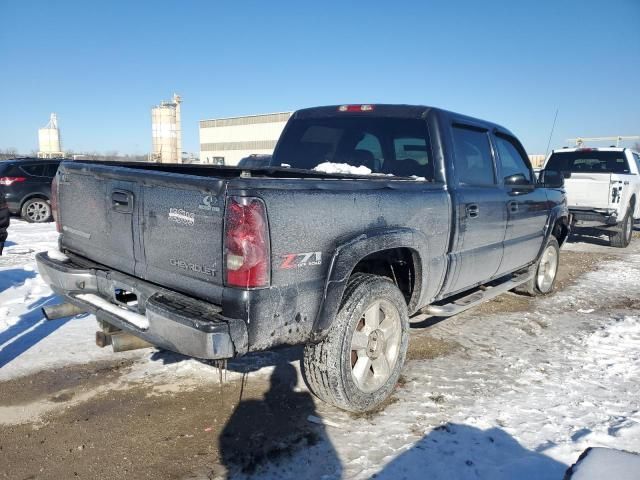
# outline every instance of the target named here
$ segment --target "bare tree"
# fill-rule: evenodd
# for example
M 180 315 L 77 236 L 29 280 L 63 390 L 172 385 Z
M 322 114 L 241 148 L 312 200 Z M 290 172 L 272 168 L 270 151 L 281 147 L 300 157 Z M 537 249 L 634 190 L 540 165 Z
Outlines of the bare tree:
M 0 160 L 8 159 L 17 157 L 18 155 L 19 157 L 18 152 L 16 148 L 11 147 L 3 150 L 0 150 Z

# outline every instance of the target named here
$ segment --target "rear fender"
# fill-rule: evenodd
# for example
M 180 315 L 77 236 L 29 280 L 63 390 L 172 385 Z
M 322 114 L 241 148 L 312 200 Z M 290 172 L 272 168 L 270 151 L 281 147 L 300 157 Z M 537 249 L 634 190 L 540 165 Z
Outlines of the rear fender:
M 325 336 L 335 317 L 342 301 L 342 297 L 348 281 L 356 265 L 364 258 L 373 253 L 389 249 L 400 248 L 409 248 L 413 253 L 415 277 L 415 284 L 409 307 L 410 314 L 419 304 L 425 288 L 423 280 L 427 275 L 427 270 L 428 248 L 427 238 L 423 233 L 407 228 L 392 228 L 372 231 L 357 236 L 339 245 L 334 252 L 329 266 L 321 303 L 312 331 L 312 340 L 319 340 Z

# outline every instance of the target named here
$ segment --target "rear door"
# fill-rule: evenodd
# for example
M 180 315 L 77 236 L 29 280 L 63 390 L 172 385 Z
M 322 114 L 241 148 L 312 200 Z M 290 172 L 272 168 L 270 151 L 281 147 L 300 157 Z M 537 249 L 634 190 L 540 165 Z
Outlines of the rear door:
M 457 292 L 485 281 L 495 275 L 501 263 L 503 252 L 503 243 L 507 221 L 504 195 L 496 180 L 495 164 L 488 131 L 484 128 L 463 124 L 455 124 L 452 129 L 454 151 L 455 187 L 452 192 L 456 213 L 455 218 L 457 234 L 450 255 L 450 266 L 447 284 L 444 290 L 448 293 Z
M 50 197 L 50 190 L 51 178 L 47 174 L 47 170 L 48 164 L 43 161 L 36 161 L 32 163 L 21 163 L 18 168 L 23 173 L 25 180 L 21 185 L 24 196 L 35 194 L 44 196 L 49 199 Z
M 498 274 L 506 273 L 517 269 L 531 262 L 537 257 L 544 239 L 544 230 L 548 217 L 547 195 L 544 189 L 536 188 L 536 180 L 527 156 L 519 142 L 514 138 L 505 134 L 497 133 L 492 136 L 498 156 L 499 175 L 502 179 L 503 190 L 507 211 L 507 225 L 504 243 L 504 251 Z

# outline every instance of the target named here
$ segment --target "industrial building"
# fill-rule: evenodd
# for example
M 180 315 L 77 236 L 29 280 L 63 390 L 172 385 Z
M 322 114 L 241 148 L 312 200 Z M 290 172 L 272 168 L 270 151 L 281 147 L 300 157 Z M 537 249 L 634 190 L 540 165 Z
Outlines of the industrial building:
M 181 109 L 180 105 L 182 101 L 181 97 L 174 93 L 173 97 L 171 101 L 163 101 L 158 105 L 153 107 L 151 111 L 152 123 L 152 152 L 149 160 L 160 163 L 182 163 L 182 142 L 181 119 Z
M 60 132 L 58 126 L 56 113 L 50 113 L 50 119 L 46 126 L 38 130 L 38 143 L 39 147 L 37 155 L 38 158 L 60 158 L 64 157 L 64 153 L 62 150 Z
M 200 163 L 228 165 L 237 165 L 241 159 L 253 154 L 271 154 L 284 127 L 293 112 L 282 112 L 256 115 L 204 120 L 199 121 L 200 157 Z
M 546 155 L 542 154 L 528 154 L 529 159 L 531 163 L 534 168 L 541 168 L 543 165 L 546 158 Z

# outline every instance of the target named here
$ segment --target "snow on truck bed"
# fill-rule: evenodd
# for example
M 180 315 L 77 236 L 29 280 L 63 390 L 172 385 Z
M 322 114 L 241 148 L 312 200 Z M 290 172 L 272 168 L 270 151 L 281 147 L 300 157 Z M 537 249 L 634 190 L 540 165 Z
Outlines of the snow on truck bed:
M 561 479 L 567 469 L 587 447 L 605 447 L 638 452 L 640 446 L 640 244 L 637 238 L 627 250 L 606 251 L 621 256 L 602 262 L 599 269 L 584 274 L 577 282 L 549 297 L 534 300 L 527 311 L 488 313 L 478 316 L 475 309 L 424 329 L 413 329 L 412 342 L 429 338 L 457 345 L 444 356 L 417 358 L 407 362 L 400 385 L 386 409 L 373 415 L 352 416 L 317 401 L 318 416 L 329 420 L 324 441 L 293 453 L 290 458 L 261 468 L 261 478 L 294 478 L 299 466 L 314 465 L 313 471 L 330 478 L 366 479 L 370 478 L 489 479 Z M 95 319 L 91 315 L 46 322 L 40 311 L 41 306 L 61 302 L 44 283 L 35 268 L 34 253 L 55 248 L 57 235 L 53 224 L 35 225 L 12 219 L 5 256 L 0 257 L 0 381 L 21 377 L 36 371 L 69 364 L 123 357 L 107 348 L 101 350 L 94 345 Z M 196 361 L 180 362 L 170 365 L 154 360 L 150 349 L 123 354 L 135 362 L 129 378 L 168 382 L 193 376 L 218 378 L 214 368 Z M 568 244 L 569 251 L 580 252 L 591 250 L 589 243 Z M 334 449 L 336 458 L 317 466 L 317 458 Z M 270 373 L 270 367 L 261 368 L 258 361 L 254 375 Z

